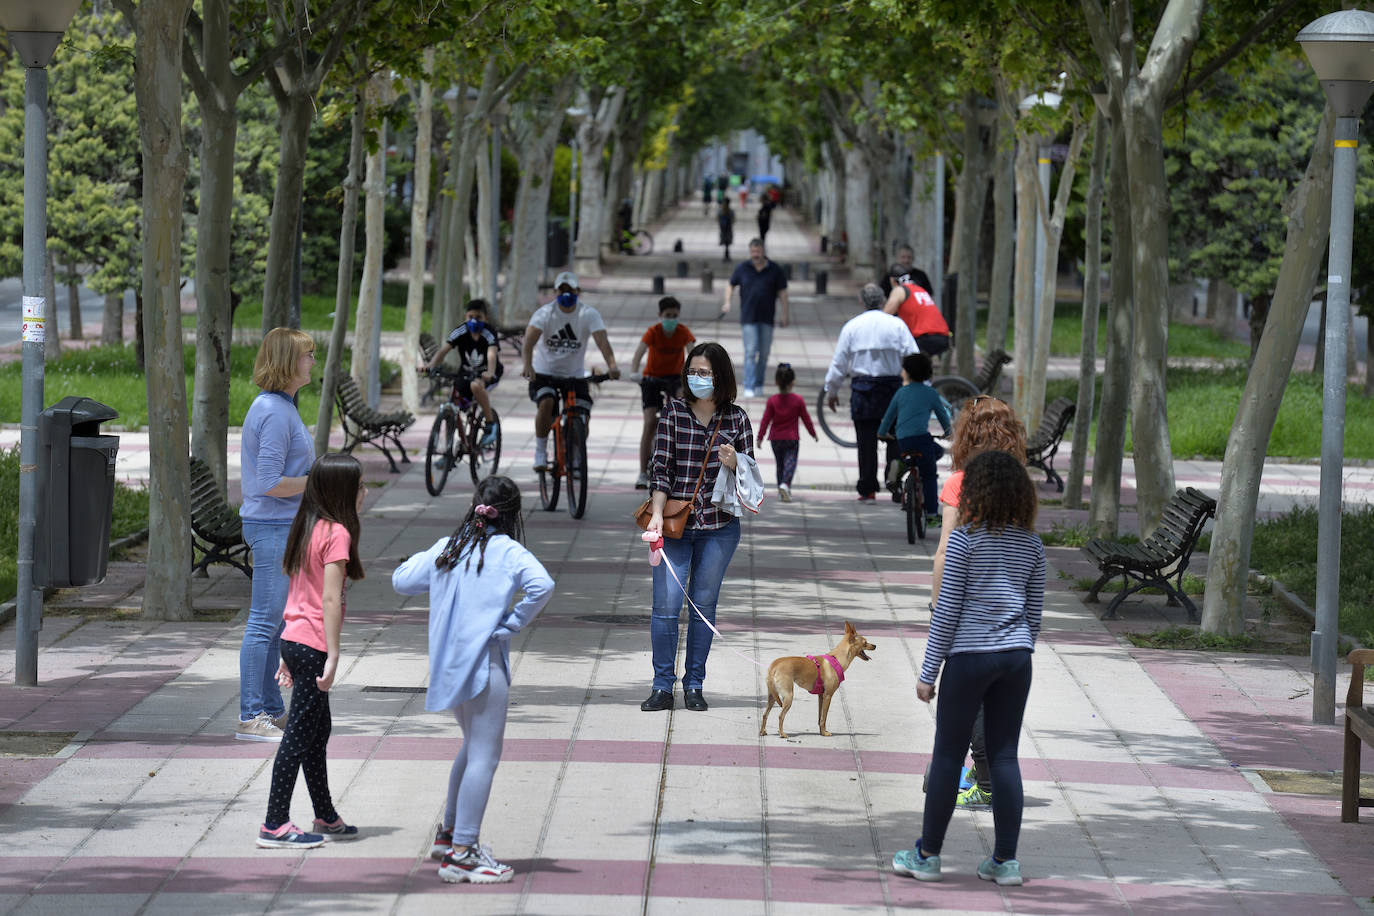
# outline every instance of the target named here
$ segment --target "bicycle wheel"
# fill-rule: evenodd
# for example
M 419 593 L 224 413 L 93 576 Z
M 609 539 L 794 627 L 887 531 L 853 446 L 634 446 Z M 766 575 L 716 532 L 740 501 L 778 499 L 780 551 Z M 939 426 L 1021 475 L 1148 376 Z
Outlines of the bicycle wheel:
M 568 481 L 568 507 L 573 518 L 581 519 L 585 512 L 588 481 L 586 443 L 586 428 L 585 421 L 581 416 L 573 415 L 567 419 L 565 431 L 565 452 Z
M 857 437 L 847 404 L 848 398 L 847 393 L 842 388 L 839 398 L 840 404 L 834 412 L 826 406 L 826 394 L 823 386 L 817 395 L 816 404 L 817 418 L 825 434 L 834 442 L 842 447 L 849 448 L 857 448 Z
M 920 488 L 919 474 L 913 469 L 905 478 L 903 486 L 903 505 L 906 515 L 908 544 L 914 544 L 918 538 L 924 539 L 926 531 L 924 510 Z
M 425 481 L 427 490 L 431 496 L 439 496 L 442 492 L 454 461 L 452 451 L 455 433 L 453 419 L 447 408 L 443 408 L 436 417 L 427 444 L 425 468 Z
M 491 443 L 483 445 L 482 440 L 486 432 L 478 432 L 482 429 L 480 408 L 476 408 L 470 416 L 469 425 L 474 440 L 469 450 L 470 474 L 475 485 L 486 477 L 496 474 L 498 470 L 502 442 L 498 416 L 493 409 L 493 422 L 497 424 L 495 428 L 495 437 Z
M 557 509 L 561 483 L 562 468 L 558 465 L 559 455 L 560 427 L 556 424 L 552 430 L 554 453 L 552 460 L 555 466 L 538 472 L 541 504 L 542 509 L 552 512 Z
M 652 253 L 654 245 L 654 240 L 652 235 L 647 230 L 639 229 L 634 231 L 630 243 L 633 254 L 640 256 L 648 255 Z
M 947 376 L 937 376 L 931 380 L 931 384 L 944 399 L 950 408 L 951 422 L 956 419 L 965 402 L 977 396 L 981 393 L 975 384 L 962 376 L 949 375 Z

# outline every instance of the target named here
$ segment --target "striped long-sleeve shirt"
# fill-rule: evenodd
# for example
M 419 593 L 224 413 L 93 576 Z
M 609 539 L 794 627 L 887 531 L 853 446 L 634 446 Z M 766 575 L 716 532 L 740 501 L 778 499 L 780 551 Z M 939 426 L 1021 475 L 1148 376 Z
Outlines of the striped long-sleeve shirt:
M 934 685 L 945 658 L 953 654 L 997 652 L 1020 648 L 1033 649 L 1041 627 L 1046 567 L 1044 548 L 1038 536 L 1022 528 L 1008 527 L 995 534 L 982 527 L 963 526 L 951 532 L 946 551 L 944 571 L 937 603 L 932 614 L 928 643 L 919 680 Z

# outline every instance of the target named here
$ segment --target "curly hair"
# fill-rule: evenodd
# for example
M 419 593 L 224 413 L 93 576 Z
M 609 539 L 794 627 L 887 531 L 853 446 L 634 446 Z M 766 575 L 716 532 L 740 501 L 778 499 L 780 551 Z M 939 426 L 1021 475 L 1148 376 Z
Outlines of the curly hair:
M 475 489 L 472 504 L 435 563 L 436 569 L 451 570 L 466 556 L 465 569 L 470 568 L 472 552 L 478 552 L 477 574 L 483 571 L 486 544 L 493 534 L 504 534 L 518 542 L 523 542 L 524 531 L 521 509 L 521 495 L 517 486 L 509 477 L 491 476 L 480 482 Z M 482 506 L 489 511 L 483 514 L 477 513 L 478 506 Z
M 965 470 L 960 495 L 959 524 L 979 526 L 995 532 L 1013 525 L 1033 532 L 1038 508 L 1038 497 L 1021 460 L 1007 451 L 992 450 L 981 453 L 971 460 Z
M 954 470 L 964 470 L 972 459 L 981 453 L 991 450 L 1007 451 L 1024 465 L 1026 448 L 1026 429 L 1007 403 L 993 396 L 980 395 L 965 402 L 955 422 L 950 451 Z

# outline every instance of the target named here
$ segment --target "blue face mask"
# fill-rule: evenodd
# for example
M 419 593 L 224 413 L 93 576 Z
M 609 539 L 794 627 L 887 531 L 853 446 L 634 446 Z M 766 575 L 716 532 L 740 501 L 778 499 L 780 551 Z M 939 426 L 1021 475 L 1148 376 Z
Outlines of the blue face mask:
M 714 390 L 714 384 L 713 379 L 703 378 L 696 376 L 689 376 L 687 381 L 689 389 L 694 396 L 700 398 L 704 398 L 710 396 Z
M 669 336 L 673 335 L 678 326 L 678 319 L 670 318 L 663 318 L 661 323 L 664 333 Z
M 564 292 L 558 294 L 556 301 L 559 307 L 565 310 L 572 310 L 577 306 L 578 297 L 576 292 Z
M 466 320 L 466 327 L 469 333 L 476 335 L 480 333 L 486 327 L 485 322 L 476 318 Z

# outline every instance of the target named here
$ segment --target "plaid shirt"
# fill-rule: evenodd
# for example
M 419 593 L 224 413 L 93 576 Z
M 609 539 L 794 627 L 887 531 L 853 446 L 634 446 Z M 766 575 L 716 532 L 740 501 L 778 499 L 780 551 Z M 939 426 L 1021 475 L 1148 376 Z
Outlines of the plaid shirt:
M 650 465 L 651 491 L 662 492 L 675 499 L 691 500 L 705 459 L 706 468 L 687 527 L 712 530 L 722 527 L 735 518 L 711 505 L 710 500 L 720 468 L 719 444 L 732 444 L 738 452 L 754 457 L 754 438 L 751 423 L 743 409 L 734 403 L 718 409 L 708 426 L 701 425 L 684 399 L 670 398 L 659 418 Z M 707 460 L 706 449 L 717 424 L 716 446 Z

